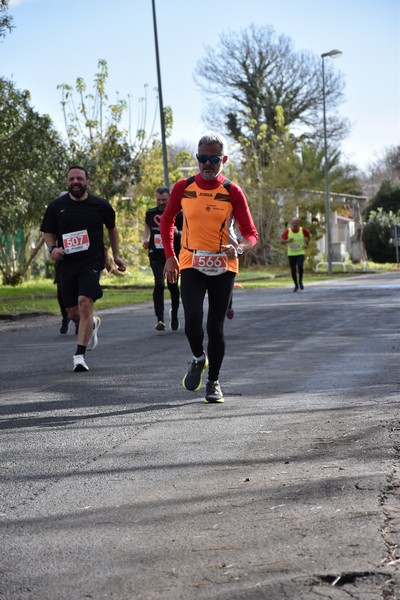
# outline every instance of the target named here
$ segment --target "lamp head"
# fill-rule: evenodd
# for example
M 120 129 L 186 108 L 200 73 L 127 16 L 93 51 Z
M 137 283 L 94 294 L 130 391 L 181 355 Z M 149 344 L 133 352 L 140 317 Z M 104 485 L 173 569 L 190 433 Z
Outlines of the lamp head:
M 338 57 L 343 54 L 343 52 L 337 49 L 334 49 L 330 51 L 322 54 L 321 55 L 322 58 L 329 57 L 334 58 Z

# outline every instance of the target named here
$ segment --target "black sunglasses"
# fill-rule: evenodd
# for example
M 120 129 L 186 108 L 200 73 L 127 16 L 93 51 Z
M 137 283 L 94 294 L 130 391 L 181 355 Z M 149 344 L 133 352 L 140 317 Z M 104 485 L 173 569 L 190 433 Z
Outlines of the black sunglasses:
M 203 164 L 207 163 L 208 161 L 213 165 L 214 165 L 218 164 L 221 160 L 223 156 L 224 155 L 212 155 L 210 156 L 202 154 L 196 154 L 197 161 Z

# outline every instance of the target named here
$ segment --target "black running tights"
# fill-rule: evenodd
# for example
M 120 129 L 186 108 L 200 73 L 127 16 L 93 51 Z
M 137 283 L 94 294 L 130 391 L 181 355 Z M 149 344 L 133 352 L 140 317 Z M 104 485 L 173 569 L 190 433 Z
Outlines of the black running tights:
M 153 297 L 154 309 L 156 316 L 159 321 L 164 321 L 164 297 L 165 281 L 163 273 L 165 262 L 154 260 L 150 260 L 150 265 L 153 271 L 154 279 Z M 179 289 L 178 284 L 167 283 L 171 298 L 171 304 L 172 312 L 177 313 L 179 306 Z
M 301 255 L 289 256 L 288 257 L 291 270 L 292 278 L 295 284 L 302 283 L 303 277 L 304 254 Z M 298 269 L 298 273 L 299 279 L 297 279 L 297 273 L 296 268 Z
M 229 303 L 232 295 L 235 273 L 228 272 L 215 276 L 208 276 L 192 268 L 181 270 L 181 296 L 185 317 L 185 333 L 194 356 L 199 357 L 204 353 L 204 334 L 203 323 L 205 294 L 208 293 L 208 305 L 207 328 L 208 341 L 207 352 L 209 363 L 208 379 L 212 381 L 217 381 L 225 352 L 224 324 Z

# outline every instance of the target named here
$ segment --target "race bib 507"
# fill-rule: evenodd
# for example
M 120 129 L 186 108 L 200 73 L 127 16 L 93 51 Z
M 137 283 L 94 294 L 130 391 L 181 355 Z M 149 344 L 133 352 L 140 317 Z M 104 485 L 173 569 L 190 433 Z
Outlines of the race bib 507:
M 70 254 L 83 251 L 88 249 L 90 245 L 90 242 L 87 230 L 82 230 L 80 231 L 67 233 L 63 235 L 63 246 L 66 254 Z

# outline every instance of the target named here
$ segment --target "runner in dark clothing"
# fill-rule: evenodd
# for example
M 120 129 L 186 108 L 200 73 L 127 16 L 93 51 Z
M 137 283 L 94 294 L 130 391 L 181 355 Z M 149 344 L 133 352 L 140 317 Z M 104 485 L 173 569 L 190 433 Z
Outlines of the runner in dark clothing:
M 160 232 L 160 220 L 169 199 L 170 192 L 167 187 L 159 187 L 156 191 L 156 195 L 157 207 L 147 210 L 145 220 L 145 228 L 143 242 L 143 247 L 148 249 L 149 262 L 154 276 L 154 284 L 153 295 L 154 309 L 157 320 L 155 327 L 156 331 L 162 331 L 166 328 L 164 316 L 164 299 L 165 281 L 163 273 L 166 259 L 161 237 Z M 167 283 L 171 298 L 170 321 L 170 327 L 174 331 L 179 329 L 178 313 L 180 297 L 178 283 Z M 176 217 L 174 227 L 174 249 L 177 256 L 179 257 L 183 217 L 181 211 Z
M 100 275 L 104 267 L 105 257 L 103 237 L 103 227 L 107 228 L 115 263 L 120 271 L 125 271 L 125 263 L 119 255 L 119 239 L 118 230 L 115 224 L 115 212 L 108 201 L 88 193 L 89 178 L 86 170 L 78 166 L 74 166 L 69 169 L 67 176 L 68 193 L 63 194 L 48 205 L 41 226 L 51 259 L 57 262 L 57 282 L 60 286 L 63 302 L 70 320 L 79 326 L 76 352 L 73 358 L 73 371 L 88 371 L 89 369 L 85 361 L 85 350 L 93 350 L 97 344 L 97 331 L 100 324 L 100 318 L 93 315 L 93 303 L 103 295 L 100 283 Z

